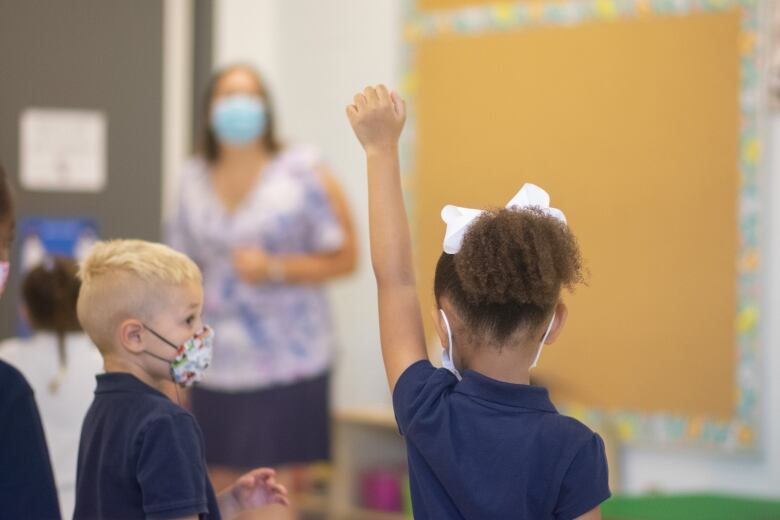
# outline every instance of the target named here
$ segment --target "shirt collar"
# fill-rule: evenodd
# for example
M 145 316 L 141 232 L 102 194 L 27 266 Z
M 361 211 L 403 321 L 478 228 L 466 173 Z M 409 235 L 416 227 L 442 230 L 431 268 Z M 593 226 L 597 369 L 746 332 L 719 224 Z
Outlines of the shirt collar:
M 464 370 L 463 378 L 454 388 L 455 392 L 504 405 L 547 412 L 558 413 L 549 396 L 548 391 L 544 388 L 521 384 L 508 383 L 492 379 L 473 370 Z
M 110 372 L 96 375 L 97 386 L 94 394 L 117 393 L 140 393 L 164 397 L 168 399 L 163 393 L 143 382 L 130 373 L 122 372 Z

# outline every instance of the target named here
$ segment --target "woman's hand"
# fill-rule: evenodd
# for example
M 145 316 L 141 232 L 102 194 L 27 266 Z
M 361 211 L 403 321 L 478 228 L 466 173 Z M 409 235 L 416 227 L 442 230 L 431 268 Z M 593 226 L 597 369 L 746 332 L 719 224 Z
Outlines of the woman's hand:
M 259 249 L 238 249 L 233 251 L 233 262 L 238 276 L 242 281 L 252 284 L 260 284 L 269 281 L 271 272 L 272 260 L 265 252 Z
M 276 482 L 274 470 L 269 468 L 258 468 L 242 476 L 231 486 L 222 492 L 219 497 L 220 511 L 225 518 L 231 518 L 245 511 L 256 509 L 273 504 L 289 505 L 288 491 L 284 486 Z
M 376 87 L 366 87 L 364 91 L 355 95 L 354 104 L 347 106 L 347 114 L 353 130 L 367 153 L 371 153 L 375 151 L 394 151 L 397 147 L 398 141 L 405 122 L 405 104 L 395 91 L 391 94 L 383 84 Z

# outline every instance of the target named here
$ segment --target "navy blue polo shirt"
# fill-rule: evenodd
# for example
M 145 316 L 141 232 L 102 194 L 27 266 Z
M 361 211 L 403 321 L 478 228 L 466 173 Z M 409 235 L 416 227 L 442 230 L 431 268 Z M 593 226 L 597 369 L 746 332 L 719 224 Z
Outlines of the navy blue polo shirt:
M 19 519 L 27 518 L 41 520 L 60 520 L 60 514 L 56 489 L 47 446 L 43 429 L 32 389 L 19 371 L 4 362 L 0 361 L 0 518 Z
M 396 418 L 407 445 L 414 519 L 520 520 L 570 520 L 590 511 L 609 497 L 608 472 L 603 440 L 577 420 L 558 414 L 545 389 L 496 381 L 474 371 L 466 370 L 460 383 L 448 370 L 434 368 L 428 360 L 412 364 L 400 377 L 394 390 L 393 399 Z
M 202 519 L 219 519 L 220 515 L 214 492 L 206 472 L 202 434 L 193 416 L 160 392 L 128 373 L 112 372 L 98 375 L 94 400 L 84 420 L 79 447 L 74 520 L 121 519 L 165 519 L 198 515 Z

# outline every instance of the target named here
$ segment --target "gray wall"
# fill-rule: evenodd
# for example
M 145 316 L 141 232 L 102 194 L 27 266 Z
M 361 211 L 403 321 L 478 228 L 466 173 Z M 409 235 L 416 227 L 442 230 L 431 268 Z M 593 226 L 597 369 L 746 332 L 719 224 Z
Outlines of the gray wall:
M 200 133 L 203 123 L 203 96 L 212 72 L 212 59 L 213 37 L 212 31 L 213 23 L 213 0 L 195 0 L 193 18 L 193 43 L 192 92 L 193 150 L 199 146 Z
M 158 0 L 0 0 L 0 159 L 17 189 L 17 219 L 27 216 L 88 216 L 99 220 L 104 237 L 134 237 L 153 240 L 159 239 L 161 206 L 161 167 L 163 2 Z M 108 181 L 106 190 L 98 194 L 41 193 L 22 190 L 18 182 L 19 116 L 26 107 L 98 109 L 107 113 L 107 165 Z M 0 339 L 14 334 L 19 279 L 12 264 L 13 275 L 5 296 L 0 301 Z M 12 253 L 12 262 L 18 259 L 18 248 Z

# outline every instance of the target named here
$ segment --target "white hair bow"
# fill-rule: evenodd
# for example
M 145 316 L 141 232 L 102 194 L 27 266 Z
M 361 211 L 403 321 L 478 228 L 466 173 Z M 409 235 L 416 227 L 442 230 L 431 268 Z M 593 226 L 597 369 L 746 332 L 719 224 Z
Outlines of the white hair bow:
M 465 233 L 473 222 L 482 215 L 483 211 L 475 209 L 458 207 L 453 205 L 447 205 L 442 209 L 441 216 L 447 226 L 443 246 L 444 253 L 455 254 L 460 250 Z M 565 224 L 567 223 L 564 213 L 559 209 L 549 207 L 550 198 L 547 192 L 534 184 L 526 183 L 505 207 L 508 208 L 537 208 L 549 216 L 557 219 Z

